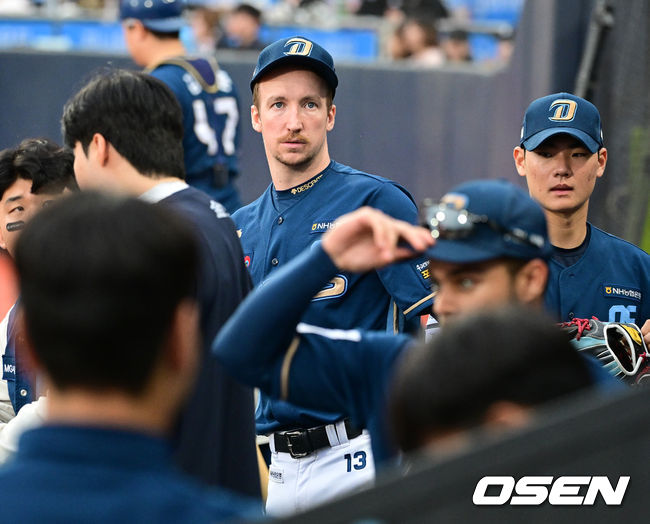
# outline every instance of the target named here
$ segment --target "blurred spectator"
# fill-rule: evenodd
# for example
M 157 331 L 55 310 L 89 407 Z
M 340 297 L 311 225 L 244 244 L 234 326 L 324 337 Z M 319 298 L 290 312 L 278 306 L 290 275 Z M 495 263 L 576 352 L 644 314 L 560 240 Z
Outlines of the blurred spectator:
M 463 63 L 472 61 L 471 49 L 467 31 L 458 29 L 451 32 L 446 39 L 442 42 L 442 46 L 447 62 L 456 63 Z
M 509 33 L 507 34 L 502 34 L 498 36 L 497 54 L 496 59 L 499 63 L 507 64 L 510 60 L 511 57 L 514 50 L 514 33 Z
M 404 24 L 401 30 L 402 38 L 409 59 L 414 62 L 423 66 L 434 67 L 443 65 L 445 61 L 444 53 L 438 44 L 438 39 L 437 32 L 432 22 L 421 19 L 409 19 Z
M 249 50 L 262 50 L 266 45 L 259 39 L 259 34 L 261 26 L 261 11 L 253 6 L 245 3 L 237 6 L 227 15 L 224 31 L 226 31 L 216 46 L 222 48 Z
M 194 40 L 194 44 L 198 53 L 204 55 L 214 54 L 219 39 L 222 35 L 219 25 L 220 17 L 220 12 L 209 8 L 200 7 L 191 10 L 190 23 Z

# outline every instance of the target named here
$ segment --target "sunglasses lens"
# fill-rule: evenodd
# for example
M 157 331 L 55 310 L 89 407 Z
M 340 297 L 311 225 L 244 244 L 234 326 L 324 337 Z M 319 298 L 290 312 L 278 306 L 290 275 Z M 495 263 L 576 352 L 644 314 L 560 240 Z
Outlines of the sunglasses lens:
M 621 337 L 617 337 L 612 340 L 610 338 L 610 348 L 620 363 L 622 368 L 629 373 L 634 372 L 634 369 L 636 360 L 635 356 L 631 352 L 632 350 L 626 342 Z
M 449 239 L 454 239 L 467 237 L 472 231 L 474 226 L 466 211 L 459 211 L 450 207 L 440 205 L 436 205 L 425 209 L 425 219 L 423 225 L 431 231 L 434 238 Z

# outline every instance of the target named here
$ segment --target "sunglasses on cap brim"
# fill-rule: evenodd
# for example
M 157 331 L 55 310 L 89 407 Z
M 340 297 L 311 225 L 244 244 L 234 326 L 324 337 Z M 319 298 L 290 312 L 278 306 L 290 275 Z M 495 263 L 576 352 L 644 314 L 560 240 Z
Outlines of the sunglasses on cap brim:
M 544 239 L 541 235 L 531 234 L 518 228 L 508 229 L 490 219 L 485 215 L 479 215 L 472 213 L 465 209 L 457 209 L 450 204 L 440 203 L 433 203 L 429 200 L 425 200 L 421 209 L 421 225 L 430 230 L 432 237 L 436 239 L 444 239 L 453 240 L 467 238 L 482 224 L 503 235 L 505 240 L 515 243 L 523 243 L 541 249 L 544 245 Z

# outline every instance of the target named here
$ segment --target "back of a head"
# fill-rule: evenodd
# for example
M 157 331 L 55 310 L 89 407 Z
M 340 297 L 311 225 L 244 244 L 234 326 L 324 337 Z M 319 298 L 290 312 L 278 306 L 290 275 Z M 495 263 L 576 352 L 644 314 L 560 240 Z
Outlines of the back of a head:
M 73 149 L 78 141 L 86 152 L 94 134 L 99 133 L 136 169 L 143 175 L 171 176 L 184 179 L 183 148 L 182 144 L 183 132 L 182 110 L 172 91 L 161 81 L 145 73 L 116 69 L 111 69 L 97 74 L 77 93 L 67 102 L 63 110 L 62 129 L 66 144 Z
M 184 221 L 167 209 L 137 200 L 92 193 L 77 194 L 59 200 L 41 212 L 27 226 L 17 244 L 16 260 L 27 332 L 37 357 L 56 388 L 79 388 L 99 391 L 113 389 L 136 395 L 146 386 L 157 361 L 175 309 L 182 300 L 194 296 L 198 254 L 192 230 Z M 114 363 L 106 363 L 117 354 Z
M 165 38 L 167 37 L 178 38 L 181 30 L 187 23 L 183 16 L 183 11 L 186 6 L 186 0 L 120 0 L 120 8 L 119 17 L 122 22 L 133 20 L 139 20 L 145 28 L 154 33 L 159 37 Z
M 514 403 L 526 407 L 535 407 L 591 386 L 592 382 L 586 363 L 571 345 L 567 337 L 551 320 L 530 311 L 508 308 L 499 311 L 468 316 L 442 328 L 428 344 L 417 347 L 406 355 L 396 375 L 391 395 L 390 411 L 397 441 L 402 449 L 409 451 L 421 446 L 432 436 L 450 431 L 468 430 L 480 426 L 492 405 L 501 401 Z
M 0 152 L 0 198 L 9 187 L 19 178 L 27 179 L 32 181 L 32 193 L 58 194 L 66 189 L 73 190 L 78 189 L 73 170 L 74 156 L 73 152 L 67 148 L 63 148 L 51 140 L 30 138 L 22 141 L 18 146 Z

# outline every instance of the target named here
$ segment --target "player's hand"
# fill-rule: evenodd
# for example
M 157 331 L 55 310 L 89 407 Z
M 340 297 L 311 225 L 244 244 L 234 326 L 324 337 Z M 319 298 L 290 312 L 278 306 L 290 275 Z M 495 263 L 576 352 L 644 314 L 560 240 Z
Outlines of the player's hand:
M 434 240 L 426 229 L 392 218 L 377 210 L 368 207 L 364 207 L 342 216 L 335 223 L 334 227 L 323 236 L 322 247 L 339 269 L 355 272 L 362 272 L 382 267 L 394 262 L 414 257 L 434 244 Z
M 641 332 L 647 348 L 650 350 L 650 319 L 647 319 L 641 328 Z

